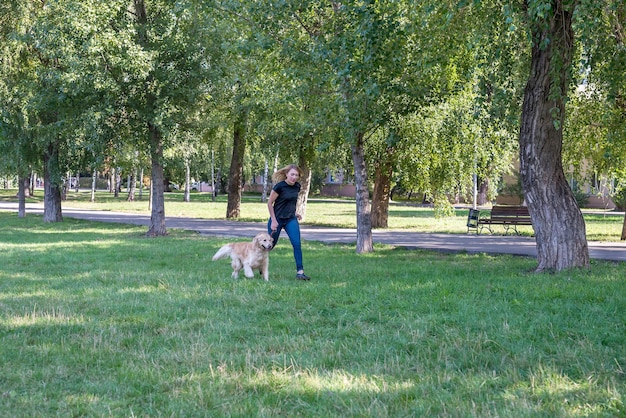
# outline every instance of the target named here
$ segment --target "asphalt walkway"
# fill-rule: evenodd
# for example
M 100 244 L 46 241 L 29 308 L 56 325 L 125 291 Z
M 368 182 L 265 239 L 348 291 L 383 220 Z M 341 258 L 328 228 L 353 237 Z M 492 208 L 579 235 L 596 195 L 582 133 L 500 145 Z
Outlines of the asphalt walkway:
M 510 254 L 523 256 L 536 257 L 536 244 L 534 238 L 511 235 L 442 234 L 422 233 L 400 230 L 373 230 L 373 242 L 411 249 L 423 249 L 447 252 L 485 253 L 494 254 Z M 166 227 L 171 228 L 196 231 L 206 235 L 224 237 L 251 237 L 260 232 L 266 230 L 266 223 L 172 217 L 166 217 Z M 93 221 L 141 225 L 148 226 L 150 222 L 150 214 L 135 214 L 81 209 L 63 208 L 63 216 Z M 301 230 L 303 240 L 348 244 L 356 242 L 356 229 L 319 227 L 302 224 Z M 604 242 L 588 241 L 591 259 L 626 261 L 626 243 L 618 242 Z M 26 208 L 27 213 L 43 214 L 43 205 L 28 204 Z M 17 204 L 0 202 L 0 210 L 17 211 Z

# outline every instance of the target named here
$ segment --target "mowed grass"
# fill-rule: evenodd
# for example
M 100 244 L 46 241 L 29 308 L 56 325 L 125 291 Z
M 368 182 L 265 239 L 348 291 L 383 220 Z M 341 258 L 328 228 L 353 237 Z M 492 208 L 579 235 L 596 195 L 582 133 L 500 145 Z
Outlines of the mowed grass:
M 45 224 L 34 214 L 21 219 L 13 213 L 0 212 L 0 415 L 16 417 L 70 416 L 302 417 L 469 417 L 626 417 L 626 266 L 622 263 L 592 261 L 591 268 L 548 275 L 531 273 L 537 261 L 523 257 L 433 253 L 378 246 L 373 254 L 357 255 L 351 246 L 304 242 L 304 257 L 310 282 L 295 281 L 291 248 L 285 240 L 271 254 L 269 283 L 259 278 L 232 280 L 228 261 L 210 262 L 210 257 L 226 240 L 171 229 L 168 237 L 145 239 L 145 228 L 65 219 L 63 223 Z
M 399 202 L 390 202 L 388 228 L 430 233 L 464 234 L 468 232 L 466 225 L 468 214 L 468 208 L 457 208 L 452 217 L 436 218 L 432 207 L 413 203 Z M 180 192 L 165 193 L 165 211 L 167 216 L 213 219 L 224 219 L 227 211 L 227 196 L 220 194 L 214 202 L 211 194 L 192 192 L 190 202 L 183 202 L 184 194 Z M 304 223 L 309 225 L 356 228 L 356 207 L 354 199 L 334 199 L 313 197 L 308 200 Z M 127 193 L 120 193 L 116 199 L 112 193 L 101 191 L 97 192 L 95 202 L 91 202 L 91 193 L 87 191 L 68 192 L 67 200 L 63 202 L 63 207 L 139 213 L 149 213 L 149 199 L 147 193 L 133 202 L 126 202 Z M 619 242 L 624 221 L 623 213 L 619 213 L 583 210 L 587 236 L 589 241 L 600 241 Z M 239 221 L 253 221 L 266 222 L 268 218 L 267 204 L 263 202 L 258 194 L 246 194 L 242 197 Z M 16 202 L 16 190 L 0 190 L 0 201 Z M 521 226 L 517 229 L 522 236 L 533 236 L 533 229 L 529 226 Z M 27 200 L 31 203 L 43 203 L 43 192 L 38 189 L 36 195 Z M 501 226 L 494 226 L 494 234 L 505 234 L 505 229 Z M 490 233 L 485 229 L 483 233 Z

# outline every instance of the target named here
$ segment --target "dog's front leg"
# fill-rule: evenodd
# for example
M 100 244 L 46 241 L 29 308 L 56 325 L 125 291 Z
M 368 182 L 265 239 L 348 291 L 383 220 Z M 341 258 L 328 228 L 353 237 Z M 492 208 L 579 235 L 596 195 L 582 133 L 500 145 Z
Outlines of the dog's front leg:
M 262 268 L 261 273 L 264 279 L 264 281 L 269 281 L 269 263 L 265 263 Z
M 254 277 L 254 273 L 250 265 L 248 264 L 244 264 L 244 273 L 247 278 L 252 278 Z

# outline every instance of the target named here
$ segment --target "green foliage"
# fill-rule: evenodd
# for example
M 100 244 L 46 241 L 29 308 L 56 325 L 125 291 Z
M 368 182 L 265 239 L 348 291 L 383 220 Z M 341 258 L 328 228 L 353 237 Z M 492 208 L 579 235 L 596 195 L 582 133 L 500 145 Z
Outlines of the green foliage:
M 53 140 L 60 144 L 59 178 L 68 171 L 104 169 L 108 164 L 127 172 L 137 166 L 147 167 L 147 121 L 158 125 L 164 133 L 166 175 L 180 178 L 185 160 L 190 160 L 197 175 L 208 181 L 212 151 L 221 174 L 227 173 L 234 111 L 244 106 L 249 113 L 249 151 L 245 170 L 248 177 L 261 171 L 265 161 L 293 162 L 301 156 L 307 157 L 318 180 L 326 169 L 350 169 L 349 146 L 357 133 L 366 135 L 369 161 L 377 161 L 387 144 L 380 140 L 389 129 L 397 132 L 395 182 L 403 187 L 426 192 L 432 198 L 437 194 L 466 194 L 474 174 L 495 184 L 515 156 L 522 90 L 527 77 L 532 26 L 550 14 L 553 2 L 542 0 L 502 3 L 494 1 L 426 2 L 326 2 L 180 1 L 146 0 L 149 17 L 146 28 L 140 30 L 126 0 L 60 0 L 48 2 L 7 0 L 0 3 L 0 172 L 40 170 L 42 150 Z M 625 163 L 624 72 L 626 65 L 623 1 L 575 1 L 576 67 L 573 72 L 586 84 L 568 104 L 564 156 L 566 168 L 572 166 L 581 182 L 593 172 L 603 178 L 612 178 Z M 575 3 L 564 1 L 566 9 Z
M 623 99 L 626 89 L 626 77 L 623 70 L 626 65 L 626 49 L 624 48 L 626 39 L 626 11 L 623 2 L 609 2 L 604 8 L 598 8 L 595 2 L 582 1 L 579 7 L 579 19 L 575 25 L 582 35 L 579 41 L 580 60 L 579 79 L 567 109 L 570 116 L 566 122 L 566 134 L 564 144 L 564 161 L 573 168 L 574 176 L 582 182 L 592 176 L 609 179 L 621 177 L 621 173 L 626 163 L 626 125 L 623 120 L 626 109 Z

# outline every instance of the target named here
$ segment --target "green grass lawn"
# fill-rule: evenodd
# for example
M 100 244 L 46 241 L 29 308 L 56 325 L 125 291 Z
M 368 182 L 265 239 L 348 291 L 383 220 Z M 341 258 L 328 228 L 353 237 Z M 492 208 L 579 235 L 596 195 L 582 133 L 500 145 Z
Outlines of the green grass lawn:
M 73 416 L 104 416 L 371 417 L 437 416 L 442 417 L 626 417 L 626 265 L 592 260 L 591 268 L 551 274 L 530 273 L 537 261 L 523 257 L 433 253 L 378 246 L 373 254 L 356 255 L 352 246 L 304 242 L 305 263 L 311 282 L 294 280 L 291 247 L 283 242 L 271 254 L 269 283 L 259 278 L 232 280 L 228 261 L 210 262 L 210 257 L 226 240 L 173 230 L 168 237 L 145 239 L 145 228 L 65 219 L 62 223 L 44 224 L 38 215 L 19 219 L 15 213 L 0 213 L 0 415 L 15 417 Z
M 433 208 L 426 206 L 404 203 L 392 202 L 389 208 L 389 228 L 434 233 L 467 233 L 467 223 L 468 210 L 463 208 L 455 210 L 455 216 L 441 219 L 435 218 Z M 165 193 L 166 202 L 165 207 L 166 216 L 173 216 L 215 219 L 223 219 L 226 214 L 227 203 L 226 196 L 220 194 L 214 202 L 211 195 L 206 193 L 191 193 L 191 202 L 183 202 L 183 192 Z M 356 207 L 353 199 L 339 199 L 309 198 L 304 224 L 312 225 L 356 228 Z M 76 193 L 71 191 L 62 206 L 66 207 L 142 213 L 149 213 L 148 195 L 144 195 L 143 201 L 126 202 L 127 193 L 121 193 L 117 199 L 110 192 L 98 191 L 95 202 L 90 201 L 91 193 L 86 191 Z M 584 211 L 588 240 L 597 241 L 620 241 L 623 219 L 623 215 L 617 215 L 610 212 L 603 213 Z M 268 221 L 268 212 L 266 204 L 262 202 L 259 195 L 243 195 L 240 221 Z M 16 201 L 16 190 L 0 190 L 0 201 Z M 36 195 L 27 200 L 31 203 L 42 203 L 44 193 L 38 189 Z M 531 226 L 522 226 L 517 228 L 522 235 L 531 236 L 533 231 Z M 495 233 L 504 233 L 504 228 L 496 226 Z

